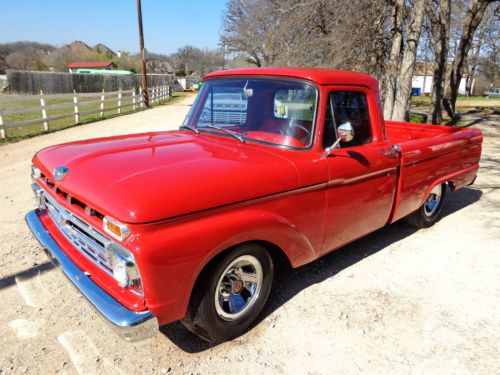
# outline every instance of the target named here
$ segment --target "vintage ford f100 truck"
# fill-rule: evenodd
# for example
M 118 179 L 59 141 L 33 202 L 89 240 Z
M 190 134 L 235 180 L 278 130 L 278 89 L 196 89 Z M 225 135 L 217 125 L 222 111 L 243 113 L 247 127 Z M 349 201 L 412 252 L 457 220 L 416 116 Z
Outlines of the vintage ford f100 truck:
M 438 219 L 446 192 L 474 183 L 481 153 L 482 137 L 480 130 L 385 121 L 382 116 L 377 81 L 368 75 L 350 72 L 314 69 L 262 68 L 214 72 L 207 76 L 193 105 L 179 130 L 101 138 L 52 146 L 38 152 L 33 159 L 32 176 L 37 208 L 26 215 L 28 224 L 50 258 L 82 293 L 127 340 L 140 340 L 155 334 L 161 325 L 180 320 L 191 330 L 206 340 L 221 341 L 238 336 L 250 327 L 265 305 L 280 260 L 298 267 L 403 217 L 417 228 L 429 227 Z

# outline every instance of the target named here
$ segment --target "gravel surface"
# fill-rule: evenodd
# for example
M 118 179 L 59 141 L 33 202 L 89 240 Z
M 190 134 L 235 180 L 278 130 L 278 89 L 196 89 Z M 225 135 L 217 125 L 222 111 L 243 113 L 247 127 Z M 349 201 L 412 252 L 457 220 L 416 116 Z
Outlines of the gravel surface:
M 480 172 L 476 184 L 447 196 L 443 219 L 432 228 L 418 231 L 402 223 L 396 223 L 297 270 L 286 271 L 280 276 L 261 319 L 252 330 L 238 339 L 216 346 L 210 346 L 188 332 L 178 322 L 165 327 L 155 337 L 139 343 L 126 343 L 117 337 L 60 273 L 52 268 L 24 222 L 24 215 L 34 204 L 30 187 L 29 169 L 31 156 L 39 148 L 67 141 L 107 135 L 176 128 L 180 124 L 188 108 L 190 98 L 177 105 L 165 106 L 134 114 L 41 136 L 0 147 L 0 210 L 2 242 L 0 246 L 0 299 L 5 306 L 0 317 L 0 374 L 22 373 L 107 374 L 211 374 L 216 373 L 263 374 L 290 373 L 305 374 L 358 373 L 466 373 L 491 374 L 500 372 L 500 259 L 498 255 L 500 236 L 500 145 L 499 116 L 479 117 L 467 116 L 464 121 L 484 131 L 485 139 Z

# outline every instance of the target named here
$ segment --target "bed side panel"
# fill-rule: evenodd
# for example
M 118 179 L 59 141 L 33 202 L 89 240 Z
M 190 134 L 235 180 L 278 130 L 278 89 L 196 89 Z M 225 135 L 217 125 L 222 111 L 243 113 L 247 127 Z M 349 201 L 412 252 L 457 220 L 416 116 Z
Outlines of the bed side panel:
M 401 162 L 401 182 L 398 193 L 393 217 L 391 221 L 395 221 L 411 213 L 421 206 L 430 190 L 439 183 L 450 182 L 453 190 L 457 189 L 471 183 L 476 177 L 481 153 L 482 133 L 475 129 L 461 129 L 438 126 L 420 125 L 414 132 L 422 132 L 421 126 L 439 129 L 429 129 L 430 137 L 398 143 L 401 148 L 402 155 Z M 441 135 L 436 134 L 436 130 L 442 130 Z M 391 124 L 387 127 L 391 129 Z

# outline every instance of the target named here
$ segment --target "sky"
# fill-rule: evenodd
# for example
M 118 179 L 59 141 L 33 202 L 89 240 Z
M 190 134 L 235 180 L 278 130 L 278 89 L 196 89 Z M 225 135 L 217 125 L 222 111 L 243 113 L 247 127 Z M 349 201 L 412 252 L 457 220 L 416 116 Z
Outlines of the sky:
M 0 43 L 26 40 L 52 44 L 58 47 L 76 40 L 80 40 L 92 46 L 101 42 L 115 51 L 121 50 L 135 52 L 139 50 L 138 26 L 136 0 L 0 0 Z M 142 0 L 142 7 L 145 47 L 151 52 L 168 54 L 176 51 L 179 47 L 189 44 L 199 48 L 216 49 L 222 26 L 222 15 L 226 5 L 226 0 Z

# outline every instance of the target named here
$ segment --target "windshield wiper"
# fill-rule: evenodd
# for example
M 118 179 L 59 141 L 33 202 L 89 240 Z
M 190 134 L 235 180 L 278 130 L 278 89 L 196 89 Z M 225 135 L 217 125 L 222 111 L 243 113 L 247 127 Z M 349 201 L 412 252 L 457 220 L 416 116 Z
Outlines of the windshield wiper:
M 187 129 L 192 131 L 196 133 L 197 134 L 201 133 L 200 132 L 199 130 L 190 126 L 185 125 L 181 125 L 179 129 Z
M 219 130 L 221 130 L 229 134 L 240 141 L 240 142 L 245 143 L 245 140 L 237 133 L 224 128 L 210 124 L 205 127 L 207 127 Z

